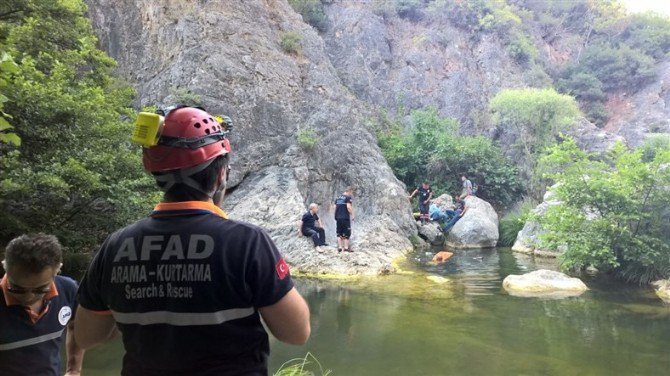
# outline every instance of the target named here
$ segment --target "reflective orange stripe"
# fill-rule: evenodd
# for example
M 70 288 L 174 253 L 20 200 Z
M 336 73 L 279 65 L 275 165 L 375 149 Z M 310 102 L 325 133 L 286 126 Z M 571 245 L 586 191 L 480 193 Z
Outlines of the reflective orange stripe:
M 215 205 L 211 202 L 199 201 L 184 201 L 182 202 L 162 202 L 156 205 L 154 209 L 156 211 L 166 211 L 189 210 L 206 210 L 212 212 L 212 213 L 225 219 L 229 219 L 227 215 L 222 209 Z

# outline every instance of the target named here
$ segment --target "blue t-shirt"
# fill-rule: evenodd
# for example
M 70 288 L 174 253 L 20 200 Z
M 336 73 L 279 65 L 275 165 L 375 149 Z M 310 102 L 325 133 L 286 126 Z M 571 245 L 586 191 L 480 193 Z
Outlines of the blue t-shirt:
M 335 212 L 335 220 L 350 220 L 350 214 L 347 208 L 347 204 L 353 202 L 353 198 L 348 195 L 342 194 L 336 198 L 335 203 L 336 207 Z
M 254 225 L 227 219 L 225 213 L 213 204 L 204 202 L 160 203 L 151 216 L 116 232 L 107 238 L 91 264 L 79 290 L 80 306 L 104 314 L 112 314 L 122 334 L 125 351 L 122 375 L 266 375 L 269 350 L 268 336 L 261 323 L 258 308 L 275 304 L 293 288 L 288 266 L 265 231 Z
M 17 304 L 11 304 L 11 296 L 3 290 L 0 294 L 0 375 L 61 375 L 61 362 L 60 351 L 67 324 L 73 317 L 77 304 L 76 298 L 77 288 L 76 282 L 68 277 L 56 276 L 54 282 L 56 295 L 49 298 L 43 310 L 44 314 L 34 322 L 24 307 Z

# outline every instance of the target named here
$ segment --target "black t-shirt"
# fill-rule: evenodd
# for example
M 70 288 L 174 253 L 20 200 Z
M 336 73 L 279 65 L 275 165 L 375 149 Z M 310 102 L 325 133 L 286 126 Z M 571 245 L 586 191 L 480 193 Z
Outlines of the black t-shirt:
M 225 213 L 213 204 L 202 202 L 178 202 L 158 205 L 151 216 L 116 232 L 107 238 L 89 268 L 79 290 L 79 301 L 82 307 L 104 314 L 112 314 L 122 334 L 125 350 L 122 375 L 192 375 L 267 374 L 268 337 L 261 323 L 258 308 L 275 304 L 294 287 L 287 265 L 269 236 L 260 227 L 227 219 Z
M 314 228 L 316 227 L 316 223 L 319 219 L 318 215 L 315 213 L 313 214 L 309 211 L 303 215 L 302 220 L 302 229 L 309 228 Z
M 417 189 L 419 196 L 420 202 L 423 202 L 427 200 L 432 190 L 430 187 L 426 188 L 423 188 L 423 186 L 419 186 Z
M 342 194 L 336 198 L 335 203 L 336 207 L 335 212 L 335 219 L 338 220 L 342 220 L 342 219 L 346 220 L 350 219 L 350 214 L 347 208 L 347 204 L 353 202 L 352 197 L 348 195 Z

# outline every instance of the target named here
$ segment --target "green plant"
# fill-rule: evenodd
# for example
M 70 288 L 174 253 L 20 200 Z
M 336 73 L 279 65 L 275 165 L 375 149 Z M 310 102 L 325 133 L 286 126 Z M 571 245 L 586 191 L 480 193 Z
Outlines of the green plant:
M 553 191 L 562 204 L 550 206 L 544 215 L 538 218 L 546 233 L 540 236 L 541 247 L 552 250 L 562 246 L 568 248 L 561 257 L 562 267 L 566 269 L 581 269 L 592 266 L 602 271 L 611 271 L 628 280 L 645 283 L 658 279 L 670 277 L 670 212 L 667 205 L 670 200 L 670 150 L 660 148 L 649 162 L 643 159 L 643 150 L 629 151 L 621 144 L 616 144 L 603 159 L 581 151 L 571 139 L 550 148 L 548 154 L 542 158 L 540 168 L 556 185 Z
M 298 144 L 305 150 L 308 151 L 313 150 L 319 140 L 319 138 L 313 129 L 303 129 L 298 132 L 297 137 Z
M 458 124 L 454 119 L 441 118 L 433 107 L 425 110 L 416 110 L 411 113 L 411 123 L 404 125 L 382 116 L 376 131 L 378 143 L 387 161 L 397 177 L 409 187 L 415 187 L 427 178 L 435 190 L 452 194 L 460 191 L 460 176 L 465 174 L 481 187 L 477 195 L 497 206 L 505 207 L 515 200 L 520 192 L 520 186 L 517 177 L 517 170 L 512 163 L 504 157 L 501 150 L 488 139 L 480 136 L 476 137 L 458 136 Z
M 324 370 L 321 364 L 315 356 L 309 352 L 302 358 L 298 358 L 292 359 L 284 363 L 272 376 L 327 376 L 331 374 L 332 370 Z M 318 370 L 312 370 L 309 368 L 316 368 L 313 366 L 318 366 Z
M 498 246 L 505 247 L 509 247 L 513 245 L 516 240 L 518 234 L 522 229 L 528 219 L 529 219 L 531 211 L 535 205 L 533 200 L 525 200 L 519 209 L 510 212 L 501 218 L 499 225 L 499 235 Z
M 489 105 L 493 116 L 493 122 L 498 129 L 500 136 L 513 145 L 506 152 L 512 159 L 520 161 L 522 178 L 526 183 L 527 192 L 538 198 L 544 186 L 535 173 L 535 167 L 539 156 L 546 148 L 554 143 L 561 132 L 574 125 L 581 114 L 573 97 L 557 93 L 553 88 L 538 89 L 532 88 L 525 89 L 508 89 L 500 91 L 491 101 Z
M 293 31 L 289 31 L 281 34 L 281 39 L 280 44 L 283 50 L 289 53 L 300 54 L 302 50 L 301 42 L 302 38 L 297 32 Z
M 329 25 L 328 19 L 325 13 L 323 3 L 319 0 L 289 0 L 288 2 L 297 13 L 301 14 L 303 20 L 321 32 L 326 31 Z
M 131 106 L 134 94 L 132 87 L 117 80 L 112 74 L 116 63 L 97 48 L 97 40 L 86 14 L 86 5 L 78 0 L 62 1 L 33 0 L 20 3 L 16 10 L 0 22 L 0 45 L 3 49 L 0 78 L 3 111 L 11 115 L 12 130 L 21 140 L 20 144 L 0 146 L 0 210 L 4 213 L 0 218 L 0 243 L 23 233 L 40 231 L 57 235 L 68 253 L 84 252 L 93 249 L 111 232 L 146 213 L 159 198 L 154 182 L 142 171 L 141 150 L 129 142 L 134 116 Z M 8 55 L 14 57 L 12 64 Z
M 171 88 L 170 91 L 172 96 L 174 97 L 175 103 L 182 105 L 191 106 L 202 106 L 202 100 L 201 96 L 197 94 L 192 92 L 188 89 L 184 88 Z

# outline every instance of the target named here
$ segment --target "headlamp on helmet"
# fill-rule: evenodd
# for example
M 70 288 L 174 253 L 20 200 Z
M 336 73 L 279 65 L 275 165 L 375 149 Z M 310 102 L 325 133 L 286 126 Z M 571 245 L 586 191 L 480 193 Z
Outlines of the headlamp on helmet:
M 232 127 L 232 122 L 228 116 L 221 116 L 221 122 L 201 108 L 180 106 L 159 110 L 155 114 L 144 112 L 139 113 L 131 141 L 143 146 L 143 160 L 145 169 L 151 172 L 161 172 L 180 169 L 186 169 L 200 165 L 217 157 L 229 153 L 231 149 L 230 144 L 226 136 Z

